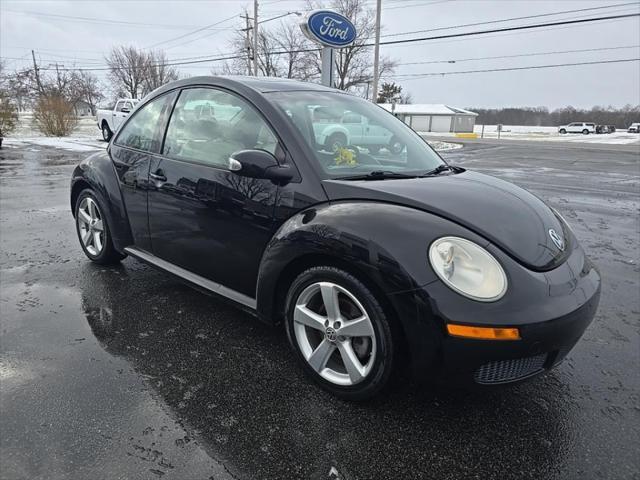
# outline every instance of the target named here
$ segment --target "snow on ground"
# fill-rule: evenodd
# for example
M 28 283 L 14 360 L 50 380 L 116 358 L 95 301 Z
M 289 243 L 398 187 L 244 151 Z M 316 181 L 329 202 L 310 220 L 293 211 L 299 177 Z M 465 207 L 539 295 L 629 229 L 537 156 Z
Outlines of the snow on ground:
M 96 121 L 94 117 L 81 117 L 78 122 L 78 125 L 72 134 L 66 137 L 47 137 L 40 133 L 34 126 L 32 122 L 32 117 L 28 114 L 21 114 L 18 128 L 9 137 L 5 137 L 3 143 L 3 147 L 13 148 L 26 144 L 30 144 L 35 146 L 52 147 L 68 150 L 77 151 L 93 151 L 104 149 L 107 144 L 102 140 L 101 133 L 97 126 Z
M 434 150 L 439 151 L 445 151 L 458 149 L 464 146 L 460 143 L 443 142 L 443 141 L 425 139 Z
M 640 144 L 640 134 L 631 133 L 627 133 L 625 128 L 610 134 L 591 134 L 587 135 L 579 134 L 566 134 L 562 135 L 558 133 L 558 128 L 551 126 L 526 126 L 504 125 L 500 135 L 500 139 L 508 139 L 578 143 L 622 144 Z M 497 138 L 498 134 L 496 125 L 484 125 L 484 138 Z M 455 133 L 429 132 L 420 132 L 421 135 L 428 136 L 449 136 L 454 137 Z M 482 132 L 482 125 L 475 125 L 474 131 L 480 139 Z

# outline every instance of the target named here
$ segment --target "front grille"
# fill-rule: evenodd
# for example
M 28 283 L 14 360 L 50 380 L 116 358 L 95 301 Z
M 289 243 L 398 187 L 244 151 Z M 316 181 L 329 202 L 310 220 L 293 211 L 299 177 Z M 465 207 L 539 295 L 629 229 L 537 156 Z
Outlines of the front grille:
M 525 378 L 542 371 L 547 357 L 545 353 L 530 357 L 517 359 L 494 361 L 483 365 L 474 373 L 474 378 L 477 383 L 484 384 L 494 384 L 514 381 Z

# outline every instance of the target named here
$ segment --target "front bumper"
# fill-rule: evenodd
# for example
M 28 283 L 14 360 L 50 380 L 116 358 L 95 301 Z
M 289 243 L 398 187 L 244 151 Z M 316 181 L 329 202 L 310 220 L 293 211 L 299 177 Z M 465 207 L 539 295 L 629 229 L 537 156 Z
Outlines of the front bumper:
M 487 248 L 502 264 L 509 279 L 509 288 L 506 295 L 496 302 L 484 303 L 473 301 L 454 292 L 438 280 L 410 292 L 400 292 L 392 299 L 396 312 L 403 321 L 406 339 L 409 347 L 414 377 L 418 380 L 438 377 L 448 382 L 471 384 L 498 384 L 516 382 L 546 371 L 561 362 L 578 341 L 594 317 L 599 303 L 601 279 L 599 273 L 585 255 L 581 247 L 575 242 L 572 250 L 564 263 L 551 271 L 541 272 L 530 271 L 490 244 Z M 446 327 L 448 323 L 493 327 L 518 327 L 521 339 L 517 340 L 487 340 L 455 337 L 448 335 Z
M 491 385 L 517 382 L 541 373 L 552 368 L 561 362 L 582 336 L 594 317 L 598 306 L 600 293 L 599 289 L 584 305 L 564 316 L 543 322 L 518 326 L 522 339 L 514 341 L 493 341 L 459 338 L 448 336 L 443 338 L 441 359 L 443 368 L 440 372 L 442 378 L 460 383 L 471 382 L 486 385 Z

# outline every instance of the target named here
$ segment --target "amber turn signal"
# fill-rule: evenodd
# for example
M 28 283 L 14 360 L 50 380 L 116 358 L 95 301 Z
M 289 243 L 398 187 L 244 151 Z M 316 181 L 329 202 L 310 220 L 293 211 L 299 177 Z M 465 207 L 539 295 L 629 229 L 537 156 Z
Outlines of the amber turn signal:
M 516 328 L 502 328 L 482 327 L 463 325 L 447 324 L 447 331 L 451 336 L 487 340 L 520 340 L 519 330 Z

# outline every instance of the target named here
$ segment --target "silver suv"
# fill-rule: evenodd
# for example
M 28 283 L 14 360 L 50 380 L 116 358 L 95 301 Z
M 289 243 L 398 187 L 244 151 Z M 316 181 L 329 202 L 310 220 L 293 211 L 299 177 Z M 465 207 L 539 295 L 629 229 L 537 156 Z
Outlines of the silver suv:
M 560 134 L 573 133 L 578 133 L 587 134 L 596 132 L 596 127 L 594 123 L 574 122 L 567 125 L 561 126 L 557 129 Z

